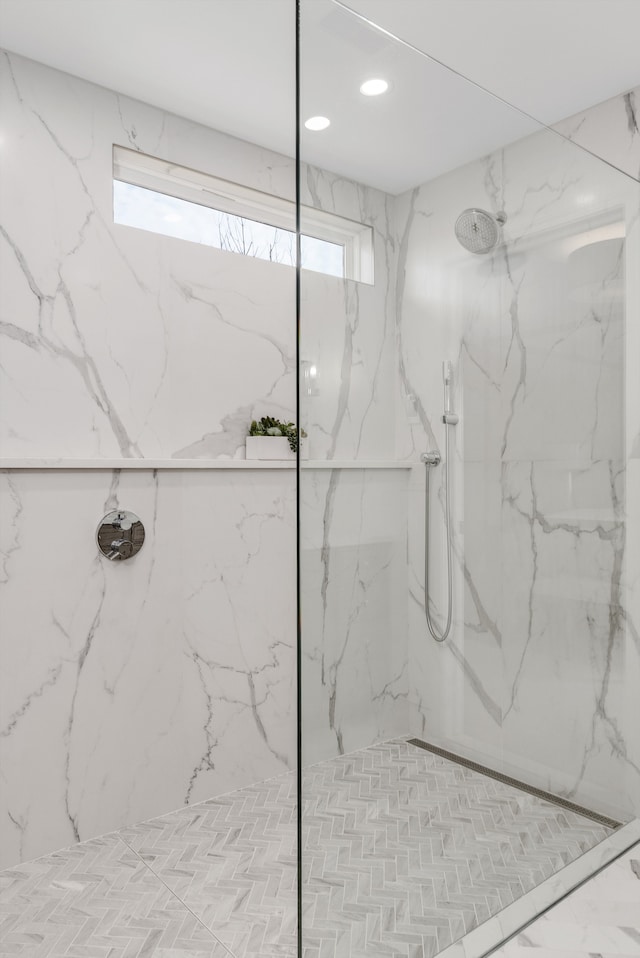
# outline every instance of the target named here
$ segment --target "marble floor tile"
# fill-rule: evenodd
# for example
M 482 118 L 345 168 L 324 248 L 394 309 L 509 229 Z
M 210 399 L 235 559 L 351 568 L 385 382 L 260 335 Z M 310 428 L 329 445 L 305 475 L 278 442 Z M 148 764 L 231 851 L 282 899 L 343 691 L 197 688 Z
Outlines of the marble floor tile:
M 608 830 L 579 816 L 398 739 L 313 766 L 304 775 L 303 881 L 304 958 L 360 958 L 365 955 L 392 958 L 430 958 L 603 839 Z M 71 958 L 172 958 L 186 954 L 200 958 L 297 958 L 296 817 L 296 778 L 289 773 L 0 873 L 0 955 L 67 956 Z M 622 901 L 609 919 L 632 920 L 636 904 Z
M 356 958 L 361 955 L 430 957 L 605 838 L 606 828 L 399 740 L 365 749 L 309 768 L 304 775 L 304 921 L 306 958 Z M 295 927 L 295 777 L 287 775 L 122 831 L 122 836 L 163 880 L 239 958 L 296 954 Z
M 294 958 L 297 953 L 296 818 L 296 777 L 291 772 L 279 778 L 242 789 L 120 832 L 123 838 L 180 899 L 195 913 L 238 958 L 280 956 Z
M 430 958 L 572 861 L 607 836 L 609 830 L 571 812 L 402 741 L 376 746 L 315 766 L 305 774 L 304 902 L 305 940 L 309 945 L 308 957 L 326 955 L 353 958 L 376 955 Z
M 83 843 L 0 873 L 0 955 L 32 958 L 139 958 L 229 958 L 229 952 L 116 835 Z

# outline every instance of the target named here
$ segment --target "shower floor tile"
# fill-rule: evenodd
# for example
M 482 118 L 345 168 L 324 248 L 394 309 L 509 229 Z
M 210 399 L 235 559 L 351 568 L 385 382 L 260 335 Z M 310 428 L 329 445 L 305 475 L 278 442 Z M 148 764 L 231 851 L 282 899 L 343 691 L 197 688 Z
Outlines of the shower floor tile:
M 80 844 L 38 860 L 0 872 L 0 956 L 68 956 L 72 958 L 130 958 L 137 956 L 167 958 L 229 958 L 228 952 L 202 924 L 116 835 Z
M 295 958 L 297 953 L 296 816 L 296 775 L 290 774 L 245 788 L 120 832 L 127 842 L 166 884 L 215 934 L 237 958 L 280 956 Z
M 304 958 L 429 958 L 606 837 L 610 831 L 573 813 L 402 741 L 393 741 L 311 767 L 304 775 Z M 223 958 L 296 958 L 296 776 L 290 774 L 207 801 L 1 873 L 0 955 L 141 957 L 170 958 L 185 955 Z
M 611 834 L 609 830 L 569 811 L 399 740 L 373 747 L 312 767 L 305 776 L 304 924 L 306 943 L 305 958 L 359 958 L 370 955 L 431 957 Z

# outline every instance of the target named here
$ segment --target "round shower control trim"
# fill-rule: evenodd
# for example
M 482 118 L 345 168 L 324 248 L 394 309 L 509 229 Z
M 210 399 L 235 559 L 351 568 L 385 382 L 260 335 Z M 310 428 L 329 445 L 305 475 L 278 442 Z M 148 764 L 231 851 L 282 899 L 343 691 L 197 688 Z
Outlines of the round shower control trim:
M 142 522 L 135 513 L 124 510 L 115 510 L 104 516 L 97 529 L 96 538 L 99 550 L 109 561 L 123 561 L 136 555 L 142 547 L 145 537 L 145 531 Z

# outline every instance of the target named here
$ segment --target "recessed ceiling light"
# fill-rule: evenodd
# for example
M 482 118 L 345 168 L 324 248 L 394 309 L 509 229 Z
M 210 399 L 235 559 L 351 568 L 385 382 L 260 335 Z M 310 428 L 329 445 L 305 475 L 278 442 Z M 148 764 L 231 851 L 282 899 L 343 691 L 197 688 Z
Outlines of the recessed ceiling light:
M 321 116 L 315 116 L 306 120 L 304 124 L 305 128 L 312 131 L 321 131 L 329 127 L 330 121 L 327 117 Z
M 387 81 L 381 78 L 372 78 L 362 83 L 360 87 L 360 92 L 366 96 L 377 96 L 385 93 L 388 89 L 389 85 Z

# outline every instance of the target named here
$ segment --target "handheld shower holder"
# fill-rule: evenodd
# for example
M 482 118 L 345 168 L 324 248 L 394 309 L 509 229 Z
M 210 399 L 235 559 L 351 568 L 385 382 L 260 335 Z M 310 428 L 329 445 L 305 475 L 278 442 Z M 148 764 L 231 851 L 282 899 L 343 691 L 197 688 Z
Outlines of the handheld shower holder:
M 441 457 L 440 453 L 436 450 L 425 453 L 421 455 L 420 460 L 422 463 L 428 466 L 435 466 L 439 465 L 441 461 Z

